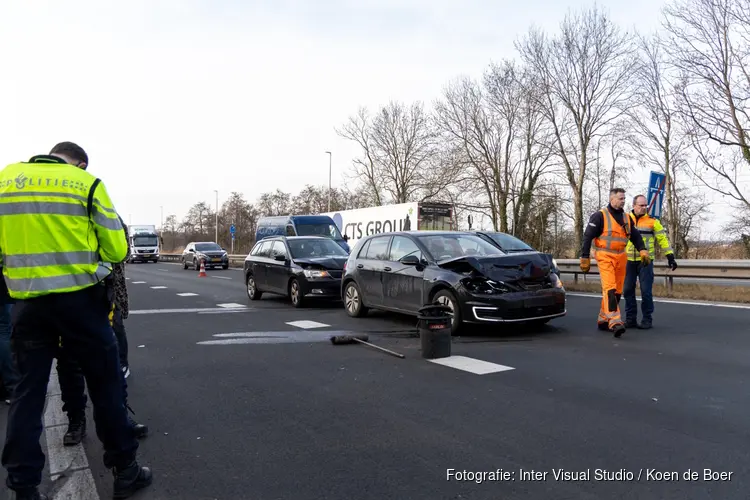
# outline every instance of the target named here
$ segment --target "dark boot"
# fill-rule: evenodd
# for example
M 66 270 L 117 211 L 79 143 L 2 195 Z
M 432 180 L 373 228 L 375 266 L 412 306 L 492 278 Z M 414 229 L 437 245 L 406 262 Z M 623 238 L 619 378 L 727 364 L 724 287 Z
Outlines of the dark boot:
M 64 436 L 64 446 L 74 446 L 80 443 L 86 435 L 86 416 L 84 415 L 69 417 L 69 423 L 67 431 Z
M 622 336 L 622 335 L 625 331 L 626 330 L 624 325 L 622 324 L 617 324 L 612 328 L 613 334 L 614 332 L 614 337 L 618 338 Z
M 137 423 L 134 419 L 128 415 L 128 420 L 133 430 L 134 434 L 137 439 L 141 439 L 147 437 L 149 429 L 147 425 Z
M 29 492 L 16 492 L 16 497 L 15 495 L 16 500 L 51 500 L 48 496 L 40 493 L 36 490 Z
M 638 326 L 637 319 L 627 319 L 625 323 L 625 328 L 629 329 L 633 329 L 638 328 Z
M 607 322 L 602 322 L 604 323 L 598 322 L 597 324 L 597 328 L 602 331 L 609 331 L 609 327 Z
M 152 474 L 150 469 L 146 467 L 141 467 L 135 460 L 131 464 L 124 468 L 113 468 L 114 481 L 113 496 L 114 499 L 124 499 L 130 497 L 137 491 L 152 484 Z
M 638 328 L 643 329 L 651 329 L 652 327 L 652 320 L 649 318 L 644 318 L 638 326 Z

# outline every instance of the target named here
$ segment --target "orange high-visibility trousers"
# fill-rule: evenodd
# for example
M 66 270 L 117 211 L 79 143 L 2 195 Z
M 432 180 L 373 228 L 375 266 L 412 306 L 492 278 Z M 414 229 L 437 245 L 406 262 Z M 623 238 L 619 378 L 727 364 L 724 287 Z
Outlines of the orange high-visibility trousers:
M 596 252 L 596 258 L 602 285 L 602 300 L 598 320 L 599 325 L 607 324 L 609 329 L 613 329 L 614 327 L 623 323 L 619 307 L 620 297 L 621 299 L 626 274 L 627 260 L 627 254 L 623 253 L 616 254 L 608 252 L 601 252 Z

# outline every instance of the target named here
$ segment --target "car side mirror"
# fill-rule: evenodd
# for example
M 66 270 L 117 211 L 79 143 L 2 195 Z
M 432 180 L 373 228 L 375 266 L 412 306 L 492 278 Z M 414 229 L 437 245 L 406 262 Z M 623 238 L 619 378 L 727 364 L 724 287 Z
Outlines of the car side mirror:
M 274 260 L 279 261 L 286 261 L 286 256 L 282 254 L 277 254 L 274 256 Z
M 411 265 L 416 266 L 420 264 L 420 260 L 417 256 L 413 255 L 407 255 L 400 260 L 401 263 L 405 265 Z
M 190 253 L 194 253 L 194 250 L 193 249 L 189 249 L 188 252 Z

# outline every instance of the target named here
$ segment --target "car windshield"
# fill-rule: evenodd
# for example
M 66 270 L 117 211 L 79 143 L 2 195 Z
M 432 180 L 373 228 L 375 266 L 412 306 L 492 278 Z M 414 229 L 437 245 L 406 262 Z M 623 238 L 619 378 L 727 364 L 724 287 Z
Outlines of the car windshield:
M 296 259 L 303 258 L 330 257 L 348 257 L 348 253 L 338 244 L 334 241 L 330 239 L 289 239 L 287 241 L 292 258 Z
M 218 244 L 214 243 L 197 243 L 194 248 L 198 251 L 220 251 L 222 250 L 220 246 Z
M 307 224 L 296 222 L 296 228 L 298 236 L 320 236 L 332 238 L 338 240 L 342 239 L 342 235 L 335 224 L 327 223 Z
M 152 236 L 133 236 L 133 245 L 138 247 L 143 246 L 154 246 L 158 245 L 158 241 L 156 236 Z
M 498 243 L 503 250 L 512 252 L 515 251 L 533 251 L 533 248 L 519 239 L 511 235 L 503 233 L 487 233 L 494 241 Z
M 439 235 L 419 235 L 418 238 L 424 244 L 431 255 L 438 261 L 467 256 L 501 256 L 505 254 L 502 251 L 490 243 L 475 235 L 445 234 Z

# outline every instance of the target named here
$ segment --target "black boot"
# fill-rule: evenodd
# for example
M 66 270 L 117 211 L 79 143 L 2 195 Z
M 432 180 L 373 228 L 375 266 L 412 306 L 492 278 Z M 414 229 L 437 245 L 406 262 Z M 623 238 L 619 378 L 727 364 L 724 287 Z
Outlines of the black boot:
M 618 324 L 613 327 L 612 332 L 613 330 L 614 337 L 618 338 L 622 336 L 622 335 L 625 331 L 626 330 L 624 325 L 622 324 Z
M 69 418 L 69 423 L 67 431 L 64 436 L 63 443 L 66 446 L 74 446 L 80 443 L 86 435 L 86 417 L 84 413 L 83 415 L 77 415 Z
M 50 500 L 49 496 L 39 493 L 36 489 L 29 492 L 16 492 L 16 497 L 15 495 L 16 500 Z
M 137 439 L 141 439 L 147 437 L 149 429 L 147 425 L 137 423 L 134 419 L 128 415 L 128 420 L 130 424 L 134 434 Z
M 152 484 L 152 474 L 149 468 L 139 466 L 138 462 L 134 460 L 131 464 L 123 468 L 113 468 L 114 481 L 113 496 L 114 499 L 124 499 L 130 497 L 137 491 Z

